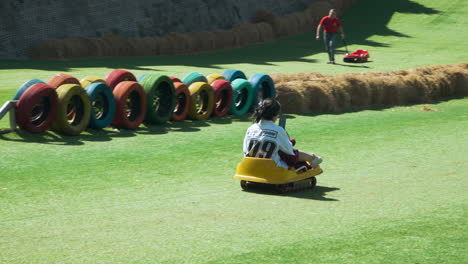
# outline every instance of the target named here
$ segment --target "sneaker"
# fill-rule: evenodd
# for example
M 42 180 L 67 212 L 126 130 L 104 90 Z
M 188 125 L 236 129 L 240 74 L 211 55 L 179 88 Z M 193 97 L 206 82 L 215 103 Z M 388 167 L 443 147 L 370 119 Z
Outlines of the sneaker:
M 331 61 L 331 64 L 337 64 L 333 61 Z
M 331 61 L 327 62 L 327 64 L 334 64 L 332 63 L 334 62 Z
M 313 168 L 315 168 L 323 161 L 322 158 L 316 155 L 315 154 L 315 159 L 313 160 L 311 164 Z

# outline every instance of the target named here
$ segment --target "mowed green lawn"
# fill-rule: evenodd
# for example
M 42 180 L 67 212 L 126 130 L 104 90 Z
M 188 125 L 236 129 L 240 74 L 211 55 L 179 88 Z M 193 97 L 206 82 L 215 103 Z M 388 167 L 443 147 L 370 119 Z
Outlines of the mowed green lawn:
M 332 115 L 289 115 L 287 130 L 297 140 L 299 149 L 316 152 L 324 158 L 324 174 L 318 177 L 318 186 L 312 191 L 282 195 L 243 192 L 232 176 L 242 156 L 241 144 L 246 129 L 250 124 L 247 116 L 215 118 L 202 122 L 169 123 L 163 126 L 141 126 L 137 131 L 88 131 L 77 137 L 62 137 L 52 132 L 35 135 L 19 131 L 0 135 L 0 263 L 464 263 L 468 257 L 466 249 L 468 150 L 468 98 L 429 104 L 430 111 L 423 111 L 422 105 L 369 110 Z M 468 58 L 463 40 L 468 25 L 466 1 L 404 0 L 387 2 L 363 0 L 343 17 L 348 35 L 349 49 L 366 48 L 371 51 L 372 62 L 360 65 L 326 65 L 321 42 L 315 42 L 310 34 L 281 40 L 273 43 L 235 50 L 188 56 L 65 61 L 60 62 L 0 61 L 0 103 L 10 99 L 19 85 L 32 77 L 47 80 L 57 72 L 65 72 L 80 78 L 89 75 L 103 76 L 113 68 L 124 68 L 138 75 L 152 71 L 179 77 L 195 70 L 206 74 L 222 72 L 226 68 L 238 68 L 249 74 L 260 72 L 316 72 L 333 73 L 376 70 L 387 71 L 432 64 L 467 62 Z M 2 119 L 0 128 L 8 128 L 8 119 Z
M 241 159 L 241 142 L 249 121 L 226 118 L 161 128 L 150 131 L 143 128 L 136 131 L 87 133 L 75 139 L 58 139 L 48 135 L 32 137 L 25 133 L 2 135 L 0 142 L 2 151 L 0 189 L 1 204 L 0 257 L 3 263 L 295 263 L 460 263 L 468 257 L 466 249 L 466 207 L 468 136 L 468 99 L 460 99 L 429 106 L 436 111 L 422 111 L 422 105 L 334 115 L 304 116 L 290 116 L 287 127 L 301 149 L 318 152 L 324 159 L 324 174 L 318 177 L 318 186 L 315 190 L 285 195 L 242 192 L 238 181 L 232 178 L 236 165 Z

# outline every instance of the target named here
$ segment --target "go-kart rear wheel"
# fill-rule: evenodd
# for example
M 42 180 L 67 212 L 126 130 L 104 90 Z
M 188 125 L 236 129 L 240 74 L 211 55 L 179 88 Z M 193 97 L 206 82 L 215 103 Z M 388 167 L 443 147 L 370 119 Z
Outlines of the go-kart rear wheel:
M 311 177 L 310 180 L 310 186 L 309 188 L 311 189 L 315 187 L 317 183 L 317 180 L 315 176 L 313 177 Z

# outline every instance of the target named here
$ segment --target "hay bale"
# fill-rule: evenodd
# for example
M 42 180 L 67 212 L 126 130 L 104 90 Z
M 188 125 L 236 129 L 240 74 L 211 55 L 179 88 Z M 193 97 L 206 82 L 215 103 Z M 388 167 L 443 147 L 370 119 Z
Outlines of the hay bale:
M 324 16 L 328 15 L 329 12 L 333 7 L 329 2 L 325 1 L 318 1 L 320 2 L 315 2 L 310 5 L 306 8 L 305 12 L 307 12 L 314 17 L 322 18 Z
M 338 13 L 340 13 L 344 11 L 345 7 L 345 1 L 347 0 L 328 0 L 328 3 L 329 1 L 331 7 L 337 10 Z
M 255 25 L 257 24 L 248 23 L 244 23 L 246 24 L 241 24 L 235 25 L 232 29 L 233 32 L 238 32 L 239 34 L 237 35 L 242 35 L 241 41 L 240 45 L 243 46 L 248 45 L 255 44 L 260 42 L 260 35 L 259 28 Z
M 261 23 L 253 24 L 256 26 L 259 33 L 259 41 L 264 43 L 267 42 L 271 41 L 275 39 L 275 33 L 273 28 L 271 24 L 263 22 Z
M 275 23 L 274 21 L 273 27 L 277 36 L 280 37 L 289 36 L 295 34 L 297 30 L 298 24 L 294 17 L 289 16 L 287 15 L 288 16 L 276 17 L 275 19 Z
M 259 23 L 263 22 L 273 25 L 275 17 L 271 11 L 269 9 L 265 8 L 261 8 L 256 11 L 253 21 L 253 23 Z
M 218 31 L 213 31 L 213 35 L 215 36 L 215 49 L 218 50 L 228 49 L 232 48 L 237 47 L 236 40 L 234 36 L 231 31 L 221 30 L 216 30 Z
M 171 44 L 173 47 L 174 53 L 172 54 L 178 54 L 176 55 L 182 54 L 186 54 L 190 52 L 191 51 L 190 47 L 192 39 L 191 40 L 190 35 L 182 33 L 175 32 L 171 32 L 165 36 Z
M 65 47 L 63 43 L 59 40 L 45 40 L 33 46 L 30 51 L 30 56 L 32 59 L 41 60 L 47 60 L 64 59 L 65 53 Z
M 195 44 L 196 46 L 194 50 L 197 51 L 208 51 L 213 50 L 216 45 L 215 34 L 212 32 L 206 31 L 202 31 L 200 32 L 196 32 L 190 33 L 190 37 L 192 38 L 191 43 L 191 45 Z
M 308 110 L 304 104 L 303 95 L 299 90 L 294 88 L 299 86 L 301 82 L 295 83 L 286 82 L 288 83 L 282 83 L 276 85 L 277 100 L 281 103 L 282 107 L 282 112 L 287 113 L 293 113 L 297 114 L 304 113 Z

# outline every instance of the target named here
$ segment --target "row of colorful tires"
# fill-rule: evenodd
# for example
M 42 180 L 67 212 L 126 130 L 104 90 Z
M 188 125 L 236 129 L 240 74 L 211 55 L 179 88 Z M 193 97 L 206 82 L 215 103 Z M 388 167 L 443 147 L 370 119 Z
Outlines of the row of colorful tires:
M 17 91 L 13 99 L 17 100 L 16 109 L 16 120 L 19 127 L 32 133 L 38 133 L 51 129 L 58 133 L 66 135 L 78 135 L 87 128 L 101 129 L 110 126 L 120 129 L 136 129 L 141 123 L 150 124 L 161 124 L 167 121 L 182 121 L 186 119 L 197 120 L 205 120 L 212 116 L 222 117 L 228 114 L 237 115 L 242 115 L 248 112 L 260 99 L 275 97 L 275 89 L 273 81 L 269 75 L 263 74 L 254 74 L 248 79 L 242 71 L 236 70 L 227 70 L 220 74 L 213 74 L 205 76 L 197 72 L 190 73 L 181 80 L 177 78 L 159 74 L 144 74 L 137 79 L 131 72 L 124 70 L 113 70 L 103 78 L 92 76 L 87 76 L 80 81 L 76 78 L 67 74 L 60 73 L 52 77 L 47 83 L 38 79 L 33 79 L 24 83 Z

